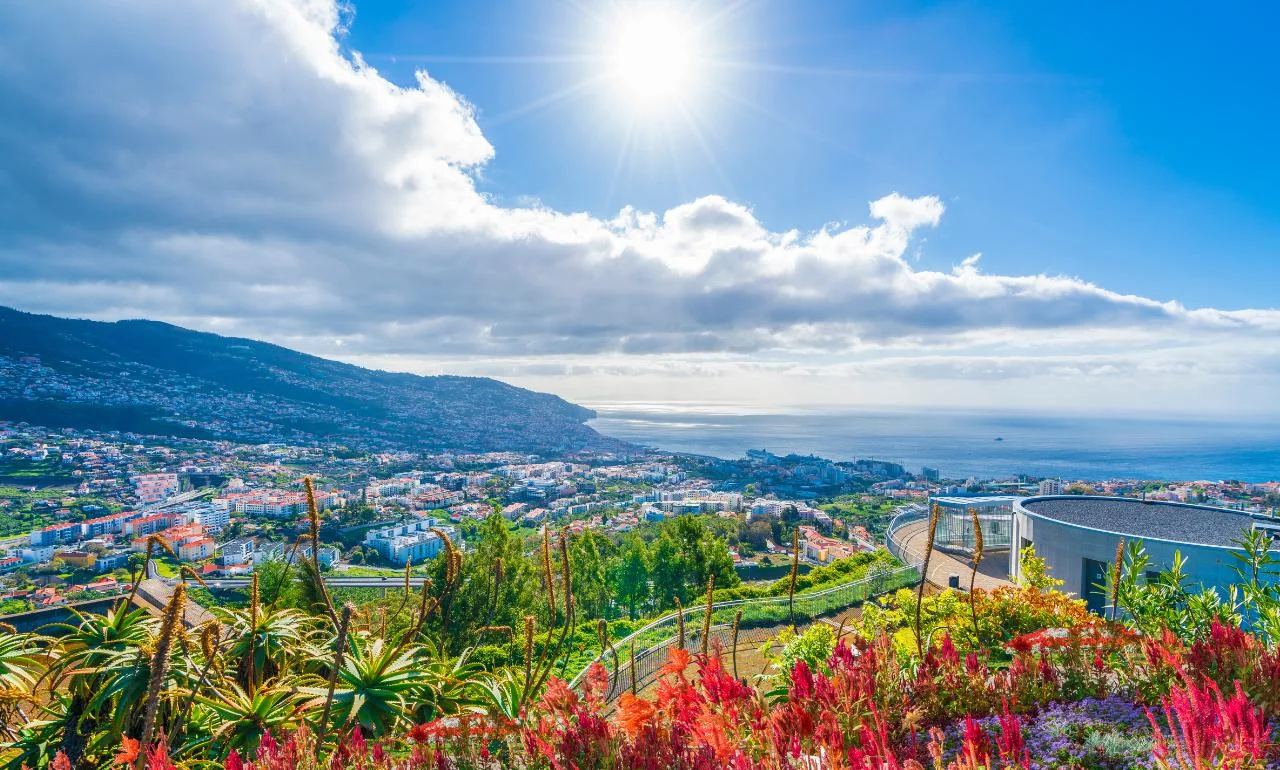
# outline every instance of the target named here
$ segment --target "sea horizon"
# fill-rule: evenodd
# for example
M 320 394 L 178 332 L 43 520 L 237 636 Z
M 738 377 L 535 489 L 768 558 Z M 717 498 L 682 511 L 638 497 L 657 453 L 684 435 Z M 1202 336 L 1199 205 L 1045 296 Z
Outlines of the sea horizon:
M 937 468 L 945 479 L 985 479 L 1027 475 L 1075 480 L 1140 479 L 1175 481 L 1237 481 L 1261 483 L 1280 479 L 1280 419 L 1249 419 L 1215 416 L 1049 413 L 1011 410 L 802 407 L 784 409 L 699 402 L 588 402 L 599 416 L 587 423 L 605 435 L 662 450 L 732 459 L 743 457 L 748 449 L 763 449 L 778 454 L 816 455 L 834 460 L 875 459 L 900 463 L 913 473 L 925 466 Z

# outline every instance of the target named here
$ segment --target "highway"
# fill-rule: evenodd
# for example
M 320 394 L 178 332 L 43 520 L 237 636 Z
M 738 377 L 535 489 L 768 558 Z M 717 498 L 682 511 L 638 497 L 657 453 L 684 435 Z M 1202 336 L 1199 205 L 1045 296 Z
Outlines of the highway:
M 333 574 L 325 575 L 326 586 L 342 588 L 398 588 L 404 585 L 403 573 L 372 577 L 356 577 Z M 206 580 L 208 588 L 228 590 L 249 588 L 251 582 L 251 578 L 221 578 Z M 158 580 L 171 585 L 175 583 L 177 579 L 161 577 L 154 563 L 148 563 L 147 579 Z M 428 579 L 420 576 L 410 576 L 410 586 L 418 588 Z
M 324 577 L 326 585 L 332 588 L 384 588 L 397 589 L 402 587 L 404 583 L 403 575 L 395 576 L 369 577 L 346 577 L 338 575 L 329 575 Z M 224 578 L 205 581 L 211 589 L 238 589 L 250 587 L 250 578 Z M 417 576 L 410 576 L 410 585 L 416 588 L 421 586 L 428 578 Z

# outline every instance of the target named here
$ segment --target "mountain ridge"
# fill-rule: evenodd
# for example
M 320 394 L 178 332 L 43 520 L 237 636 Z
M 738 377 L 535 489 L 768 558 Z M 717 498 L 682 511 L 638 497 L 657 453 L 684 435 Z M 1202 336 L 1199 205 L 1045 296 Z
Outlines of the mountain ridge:
M 584 423 L 596 413 L 554 395 L 527 390 L 489 378 L 448 375 L 427 376 L 371 369 L 300 352 L 267 342 L 198 331 L 154 320 L 95 321 L 40 315 L 0 306 L 0 417 L 62 427 L 118 430 L 201 437 L 253 442 L 330 443 L 365 449 L 447 449 L 463 451 L 524 451 L 547 452 L 628 446 L 598 433 Z

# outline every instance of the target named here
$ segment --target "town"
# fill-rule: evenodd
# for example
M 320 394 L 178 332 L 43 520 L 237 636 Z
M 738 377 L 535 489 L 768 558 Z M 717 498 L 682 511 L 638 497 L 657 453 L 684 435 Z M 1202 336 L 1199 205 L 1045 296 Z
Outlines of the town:
M 932 501 L 963 506 L 1006 506 L 1010 497 L 1033 494 L 1094 494 L 1199 503 L 1256 512 L 1274 511 L 1280 500 L 1280 483 L 1248 484 L 1228 481 L 1158 482 L 1127 480 L 1092 482 L 1029 478 L 952 480 L 933 467 L 914 473 L 896 463 L 872 460 L 839 463 L 812 456 L 779 456 L 758 449 L 735 461 L 651 451 L 580 451 L 554 458 L 516 453 L 364 453 L 331 447 L 252 444 L 41 428 L 0 422 L 0 613 L 21 612 L 127 592 L 153 534 L 168 550 L 152 562 L 159 578 L 175 578 L 183 569 L 205 580 L 244 578 L 266 562 L 310 557 L 303 478 L 314 478 L 316 504 L 325 520 L 315 558 L 323 569 L 353 576 L 382 577 L 425 565 L 444 548 L 443 536 L 462 548 L 484 520 L 498 510 L 514 530 L 592 531 L 616 537 L 687 514 L 718 519 L 740 575 L 787 562 L 794 541 L 805 564 L 818 567 L 878 547 L 893 514 Z

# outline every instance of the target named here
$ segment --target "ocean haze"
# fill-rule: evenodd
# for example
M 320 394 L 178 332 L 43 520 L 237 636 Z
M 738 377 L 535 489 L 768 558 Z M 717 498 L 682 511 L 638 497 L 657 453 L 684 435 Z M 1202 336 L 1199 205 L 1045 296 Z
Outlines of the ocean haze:
M 1280 478 L 1280 422 L 1196 420 L 1181 418 L 1069 416 L 964 411 L 850 411 L 779 413 L 744 411 L 706 404 L 592 404 L 599 416 L 588 424 L 605 435 L 666 450 L 733 458 L 741 457 L 747 449 L 766 449 L 777 454 L 814 454 L 833 459 L 871 458 L 900 462 L 914 472 L 924 465 L 938 468 L 945 478 L 991 478 L 1020 474 L 1090 480 L 1126 478 L 1263 482 Z

